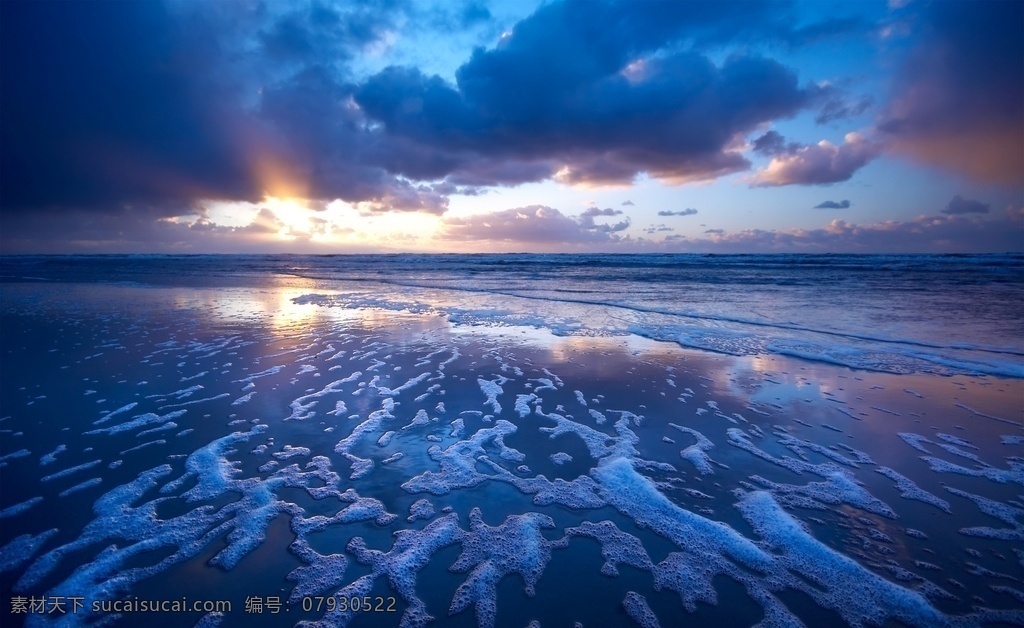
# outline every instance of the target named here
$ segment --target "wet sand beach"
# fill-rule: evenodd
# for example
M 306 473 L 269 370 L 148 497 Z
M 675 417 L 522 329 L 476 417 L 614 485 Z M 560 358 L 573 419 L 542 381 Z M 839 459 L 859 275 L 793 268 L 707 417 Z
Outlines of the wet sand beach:
M 1021 503 L 1024 381 L 983 374 L 878 373 L 780 355 L 727 356 L 633 335 L 556 335 L 543 328 L 341 303 L 322 286 L 293 278 L 242 287 L 19 283 L 4 285 L 2 465 L 4 596 L 82 596 L 90 600 L 231 600 L 232 612 L 148 613 L 156 625 L 291 625 L 298 621 L 359 625 L 422 624 L 429 616 L 446 625 L 607 625 L 699 623 L 753 624 L 764 619 L 818 624 L 895 621 L 928 626 L 960 618 L 969 623 L 1021 620 Z M 393 610 L 342 612 L 337 599 L 383 599 Z M 138 621 L 131 609 L 117 617 L 83 611 L 73 619 Z M 14 616 L 36 626 L 61 620 L 58 614 Z M 278 600 L 280 613 L 253 603 Z

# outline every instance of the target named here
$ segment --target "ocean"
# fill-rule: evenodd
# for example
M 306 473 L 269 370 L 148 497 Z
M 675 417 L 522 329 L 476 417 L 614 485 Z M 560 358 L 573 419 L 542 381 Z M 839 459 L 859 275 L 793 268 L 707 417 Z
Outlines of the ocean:
M 0 605 L 3 625 L 403 626 L 966 625 L 1024 623 L 1024 256 L 722 255 L 260 255 L 0 256 Z

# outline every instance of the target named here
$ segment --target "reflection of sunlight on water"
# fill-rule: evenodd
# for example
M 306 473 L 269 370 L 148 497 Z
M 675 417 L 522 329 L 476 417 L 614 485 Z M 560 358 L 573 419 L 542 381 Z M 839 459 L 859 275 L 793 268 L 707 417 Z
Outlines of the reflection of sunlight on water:
M 299 288 L 273 288 L 269 289 L 174 289 L 170 304 L 171 309 L 178 312 L 195 312 L 209 317 L 210 323 L 217 326 L 232 324 L 260 322 L 266 324 L 269 331 L 279 335 L 285 333 L 291 334 L 309 329 L 314 323 L 345 320 L 359 320 L 366 312 L 339 308 L 323 308 L 312 305 L 294 303 L 293 299 L 309 291 Z
M 578 354 L 594 347 L 593 338 L 571 336 L 567 337 L 561 337 L 553 336 L 554 340 L 551 345 L 549 351 L 552 358 L 559 363 L 563 363 L 571 361 L 573 354 Z
M 771 363 L 767 360 L 765 356 L 757 355 L 748 357 L 746 360 L 752 370 L 762 374 L 773 370 Z
M 332 318 L 329 313 L 321 312 L 323 308 L 307 305 L 294 304 L 293 299 L 303 294 L 304 290 L 292 289 L 282 289 L 273 293 L 273 309 L 270 313 L 271 326 L 273 331 L 292 330 L 296 328 L 306 327 L 311 323 L 323 318 Z
M 477 339 L 483 338 L 504 343 L 514 343 L 511 346 L 545 350 L 552 359 L 559 363 L 569 362 L 583 353 L 597 351 L 622 352 L 653 358 L 659 356 L 672 357 L 678 355 L 679 347 L 673 343 L 662 342 L 635 335 L 605 336 L 557 335 L 547 328 L 513 325 L 462 324 L 449 323 L 450 336 Z
M 657 356 L 670 357 L 678 357 L 680 348 L 676 343 L 656 340 L 633 334 L 624 337 L 627 350 L 636 355 L 643 355 L 650 358 Z
M 799 382 L 786 378 L 784 382 L 778 384 L 769 382 L 764 385 L 756 392 L 750 396 L 750 400 L 762 403 L 784 405 L 797 402 L 818 401 L 821 397 L 817 386 L 812 384 L 808 385 L 803 385 Z
M 313 303 L 297 303 L 293 300 L 309 293 L 309 289 L 291 288 L 282 288 L 267 294 L 268 298 L 264 301 L 265 315 L 271 324 L 271 330 L 279 334 L 286 332 L 290 334 L 307 331 L 314 325 L 324 323 L 342 324 L 348 328 L 370 330 L 378 330 L 395 326 L 399 319 L 405 318 L 408 314 L 394 311 L 365 308 L 326 307 Z
M 483 338 L 506 341 L 512 340 L 518 345 L 528 346 L 532 348 L 549 349 L 557 341 L 563 339 L 553 335 L 548 329 L 524 326 L 449 323 L 449 333 L 455 338 Z
M 594 348 L 598 343 L 611 341 L 620 349 L 622 339 L 616 339 L 570 336 L 557 336 L 547 329 L 527 326 L 468 324 L 449 323 L 449 332 L 452 337 L 473 340 L 485 339 L 492 342 L 497 342 L 507 346 L 544 350 L 556 361 L 562 363 L 570 360 L 573 353 Z

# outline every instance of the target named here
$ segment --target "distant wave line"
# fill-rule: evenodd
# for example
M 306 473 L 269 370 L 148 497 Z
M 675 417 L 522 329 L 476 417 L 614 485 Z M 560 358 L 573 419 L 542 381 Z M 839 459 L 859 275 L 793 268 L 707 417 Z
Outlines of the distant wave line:
M 461 286 L 434 286 L 394 281 L 383 278 L 359 278 L 313 277 L 291 273 L 284 273 L 293 277 L 317 281 L 378 283 L 405 288 L 418 288 L 422 290 L 446 290 L 503 296 L 554 303 L 572 303 L 580 305 L 599 305 L 662 316 L 683 317 L 700 321 L 710 321 L 802 332 L 808 332 L 828 336 L 888 344 L 899 344 L 936 349 L 970 350 L 1024 357 L 1024 352 L 1010 347 L 1001 347 L 965 344 L 939 344 L 917 340 L 886 338 L 843 332 L 830 331 L 779 323 L 765 323 L 728 317 L 715 317 L 693 313 L 675 311 L 604 301 L 597 301 L 585 299 L 556 299 L 481 288 L 469 288 Z

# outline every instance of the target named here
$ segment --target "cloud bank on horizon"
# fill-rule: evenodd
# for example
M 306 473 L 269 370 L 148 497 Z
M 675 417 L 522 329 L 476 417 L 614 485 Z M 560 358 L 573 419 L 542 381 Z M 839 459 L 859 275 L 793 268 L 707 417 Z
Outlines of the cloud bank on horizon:
M 292 3 L 92 2 L 44 3 L 14 0 L 0 3 L 0 252 L 357 252 L 397 250 L 973 252 L 1024 249 L 1024 3 L 1003 1 L 902 3 L 559 1 L 535 5 L 499 2 L 434 3 L 297 1 Z M 828 219 L 820 209 L 842 210 L 844 220 Z

